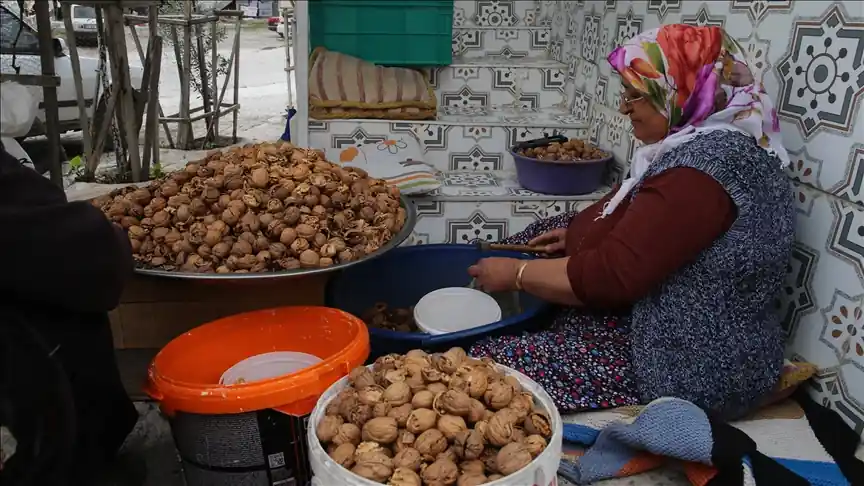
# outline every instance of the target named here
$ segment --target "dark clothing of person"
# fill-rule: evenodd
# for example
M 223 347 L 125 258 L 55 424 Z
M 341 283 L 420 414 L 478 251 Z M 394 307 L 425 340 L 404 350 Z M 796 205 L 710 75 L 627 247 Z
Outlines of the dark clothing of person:
M 137 412 L 125 392 L 117 368 L 107 312 L 117 306 L 124 285 L 133 268 L 129 240 L 121 230 L 106 219 L 99 209 L 86 202 L 67 202 L 65 192 L 2 150 L 0 154 L 0 254 L 6 258 L 0 278 L 0 423 L 9 428 L 19 445 L 0 473 L 0 484 L 19 486 L 90 484 L 86 476 L 98 470 L 114 456 L 137 421 Z

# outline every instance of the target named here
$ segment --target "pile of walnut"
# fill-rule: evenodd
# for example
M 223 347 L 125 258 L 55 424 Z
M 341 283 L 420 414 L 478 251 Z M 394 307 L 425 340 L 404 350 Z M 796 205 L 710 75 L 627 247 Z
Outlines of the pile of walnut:
M 377 303 L 374 307 L 368 309 L 362 314 L 361 318 L 369 327 L 373 328 L 405 332 L 419 332 L 413 314 L 413 307 L 407 308 L 390 308 L 384 303 Z
M 417 349 L 403 355 L 391 354 L 378 359 L 371 369 L 363 367 L 354 369 L 349 376 L 350 385 L 327 405 L 326 415 L 317 426 L 317 436 L 334 461 L 362 477 L 393 486 L 471 486 L 484 484 L 514 473 L 526 466 L 544 450 L 552 433 L 550 416 L 535 404 L 534 395 L 524 390 L 515 378 L 503 375 L 492 361 L 469 358 L 461 348 L 453 348 L 446 353 L 430 355 Z
M 205 160 L 189 163 L 185 168 L 142 188 L 128 187 L 92 201 L 112 220 L 127 230 L 136 262 L 145 267 L 188 272 L 244 273 L 322 267 L 354 260 L 376 251 L 404 226 L 406 214 L 401 206 L 399 190 L 367 175 L 362 169 L 342 168 L 325 160 L 320 152 L 296 148 L 291 143 L 260 144 L 209 152 Z
M 555 142 L 546 146 L 519 150 L 518 154 L 523 156 L 540 160 L 559 161 L 586 161 L 602 159 L 608 157 L 608 154 L 589 143 L 576 139 L 570 139 L 569 141 L 561 143 Z

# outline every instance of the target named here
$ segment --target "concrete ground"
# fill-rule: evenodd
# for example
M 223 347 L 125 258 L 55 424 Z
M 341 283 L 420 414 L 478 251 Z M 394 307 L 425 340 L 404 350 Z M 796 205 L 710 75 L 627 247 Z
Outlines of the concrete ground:
M 241 106 L 237 125 L 238 137 L 258 140 L 279 138 L 283 132 L 285 107 L 290 102 L 285 65 L 285 43 L 276 33 L 263 28 L 245 28 L 241 31 L 240 50 L 239 102 Z M 160 101 L 166 117 L 179 112 L 180 98 L 180 82 L 176 59 L 173 48 L 169 43 L 163 46 L 162 68 L 160 78 Z M 24 141 L 23 147 L 34 160 L 46 157 L 48 153 L 47 141 L 43 136 Z M 70 132 L 61 137 L 64 148 L 70 158 L 81 153 L 81 134 Z M 234 28 L 226 27 L 227 37 L 219 45 L 218 51 L 225 59 L 229 59 L 234 40 Z M 130 33 L 127 28 L 126 42 L 130 64 L 140 66 L 140 60 Z M 220 120 L 220 135 L 231 135 L 233 119 L 230 115 Z M 81 46 L 78 54 L 83 57 L 98 57 L 98 49 Z M 202 106 L 201 96 L 192 88 L 190 98 L 191 108 Z M 206 130 L 204 122 L 199 120 L 193 127 L 196 137 L 203 136 Z M 223 102 L 233 102 L 233 73 Z M 141 43 L 146 48 L 148 37 L 146 27 L 138 27 Z M 160 133 L 163 147 L 167 147 L 167 140 L 160 126 Z M 220 76 L 217 81 L 221 92 L 224 77 Z M 176 125 L 169 125 L 176 141 Z

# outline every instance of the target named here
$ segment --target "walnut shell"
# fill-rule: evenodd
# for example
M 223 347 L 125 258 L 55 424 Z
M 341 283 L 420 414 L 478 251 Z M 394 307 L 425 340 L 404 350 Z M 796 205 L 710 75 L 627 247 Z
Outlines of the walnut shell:
M 355 446 L 350 443 L 345 443 L 336 447 L 329 455 L 335 462 L 345 468 L 350 468 L 354 463 Z
M 389 450 L 378 443 L 373 441 L 365 441 L 358 444 L 356 448 L 354 457 L 356 462 L 363 455 L 371 453 L 380 453 L 385 455 L 390 458 L 392 454 Z
M 433 428 L 425 431 L 418 436 L 415 441 L 415 448 L 423 455 L 425 460 L 433 460 L 437 455 L 446 450 L 448 446 L 448 442 L 441 431 Z
M 513 398 L 507 407 L 515 412 L 519 420 L 525 419 L 530 412 L 534 409 L 534 398 L 532 394 L 527 392 L 518 392 Z
M 414 470 L 406 468 L 397 468 L 394 471 L 388 483 L 389 486 L 421 486 L 421 478 Z
M 533 459 L 524 443 L 514 442 L 503 446 L 498 453 L 496 459 L 496 464 L 499 472 L 506 476 L 515 473 L 529 464 Z
M 439 370 L 445 373 L 450 374 L 454 373 L 466 358 L 467 354 L 464 349 L 456 347 L 452 348 L 442 355 L 438 361 L 437 366 Z
M 358 400 L 362 403 L 368 405 L 374 405 L 380 401 L 384 393 L 384 389 L 376 384 L 371 386 L 367 386 L 363 388 L 358 390 Z
M 332 440 L 332 444 L 341 445 L 347 443 L 354 445 L 359 445 L 361 441 L 361 429 L 353 423 L 344 423 L 339 428 Z
M 546 448 L 548 444 L 545 438 L 539 435 L 529 435 L 522 440 L 522 443 L 525 444 L 527 450 L 528 450 L 532 457 L 536 458 Z
M 394 441 L 393 448 L 395 452 L 399 452 L 407 448 L 412 448 L 416 438 L 414 434 L 406 430 L 403 429 L 398 432 L 396 440 Z
M 438 415 L 434 410 L 423 408 L 415 409 L 410 413 L 406 423 L 406 429 L 412 433 L 419 434 L 424 432 L 434 427 L 438 419 Z
M 381 483 L 388 479 L 393 473 L 393 467 L 392 460 L 381 452 L 374 452 L 362 455 L 351 470 L 355 474 L 364 478 Z
M 338 415 L 326 415 L 319 423 L 316 429 L 316 434 L 319 440 L 320 441 L 325 444 L 330 442 L 339 433 L 339 428 L 344 422 L 343 418 Z
M 409 385 L 403 381 L 393 383 L 386 388 L 383 395 L 383 400 L 390 403 L 395 406 L 400 406 L 406 404 L 411 400 L 412 396 L 411 390 Z
M 494 414 L 487 427 L 485 433 L 486 438 L 490 444 L 500 447 L 512 442 L 514 431 L 513 415 L 509 410 L 505 409 Z
M 504 381 L 497 381 L 490 384 L 484 395 L 484 400 L 487 405 L 496 410 L 498 410 L 507 407 L 515 394 L 515 391 L 512 385 Z
M 376 384 L 374 376 L 371 370 L 363 366 L 352 369 L 349 375 L 349 382 L 354 388 L 359 390 L 369 386 L 375 386 Z
M 412 405 L 409 402 L 400 406 L 391 409 L 387 416 L 395 419 L 399 427 L 407 427 L 407 421 L 413 409 Z
M 437 486 L 442 485 L 451 485 L 455 484 L 458 478 L 458 468 L 454 462 L 447 459 L 439 459 L 422 470 L 421 475 L 424 484 Z
M 467 393 L 474 399 L 483 397 L 488 388 L 488 380 L 487 375 L 482 369 L 472 369 L 464 375 L 464 379 L 467 384 Z
M 464 419 L 461 417 L 453 415 L 442 415 L 437 422 L 437 427 L 449 441 L 453 441 L 458 433 L 467 430 L 467 426 Z
M 545 411 L 539 409 L 535 409 L 524 419 L 524 428 L 527 433 L 532 435 L 536 434 L 548 439 L 552 434 L 552 427 L 551 420 Z
M 459 466 L 460 471 L 465 475 L 478 474 L 483 474 L 485 471 L 485 465 L 482 461 L 474 459 L 475 460 L 467 460 L 460 463 Z
M 490 481 L 483 473 L 473 473 L 471 474 L 464 474 L 460 475 L 457 481 L 456 486 L 475 486 L 482 485 Z
M 483 403 L 476 399 L 472 399 L 470 405 L 469 413 L 466 417 L 467 421 L 474 423 L 483 420 L 486 414 L 487 410 Z
M 413 471 L 419 471 L 421 466 L 423 463 L 421 453 L 414 448 L 408 447 L 400 451 L 394 456 L 393 461 L 395 467 L 400 467 L 409 469 Z
M 471 408 L 471 399 L 466 393 L 455 390 L 449 390 L 435 397 L 433 407 L 438 413 L 455 415 L 464 417 L 469 415 Z
M 373 405 L 373 417 L 385 417 L 389 414 L 392 409 L 392 407 L 389 403 L 385 402 L 378 402 Z
M 449 388 L 443 383 L 439 382 L 427 383 L 427 389 L 435 395 L 446 392 Z
M 365 441 L 373 441 L 382 444 L 389 444 L 396 440 L 398 429 L 398 425 L 396 419 L 389 417 L 381 417 L 368 420 L 362 427 L 362 439 Z
M 412 398 L 411 403 L 414 408 L 429 408 L 431 409 L 435 395 L 431 391 L 427 390 L 422 390 L 415 393 Z
M 348 413 L 348 421 L 360 427 L 361 427 L 373 417 L 371 406 L 359 402 L 351 408 Z
M 475 429 L 461 432 L 454 438 L 454 446 L 458 455 L 462 458 L 468 460 L 478 459 L 482 453 L 486 445 L 486 439 L 483 431 L 479 431 Z

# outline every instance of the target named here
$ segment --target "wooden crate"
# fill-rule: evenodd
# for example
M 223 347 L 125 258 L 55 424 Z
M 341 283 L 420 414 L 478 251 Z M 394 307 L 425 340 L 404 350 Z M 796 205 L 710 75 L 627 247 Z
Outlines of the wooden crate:
M 324 289 L 327 279 L 326 275 L 289 279 L 249 281 L 229 283 L 166 279 L 135 275 L 127 285 L 118 307 L 110 313 L 115 349 L 143 348 L 161 348 L 175 337 L 197 326 L 222 317 L 252 310 L 295 305 L 324 305 Z

